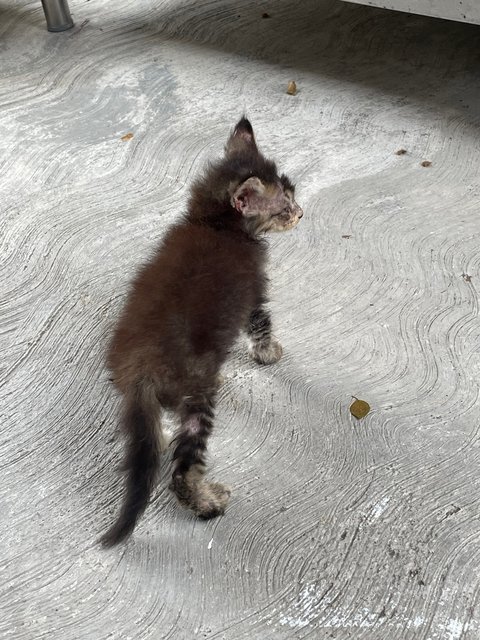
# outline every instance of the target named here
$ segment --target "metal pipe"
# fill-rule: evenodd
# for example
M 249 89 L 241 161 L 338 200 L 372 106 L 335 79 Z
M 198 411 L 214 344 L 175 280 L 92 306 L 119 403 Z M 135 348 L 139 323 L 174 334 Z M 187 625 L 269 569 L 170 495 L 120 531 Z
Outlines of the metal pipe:
M 47 23 L 47 30 L 53 32 L 58 32 L 67 30 L 73 27 L 74 25 L 69 9 L 67 0 L 42 0 L 42 3 Z

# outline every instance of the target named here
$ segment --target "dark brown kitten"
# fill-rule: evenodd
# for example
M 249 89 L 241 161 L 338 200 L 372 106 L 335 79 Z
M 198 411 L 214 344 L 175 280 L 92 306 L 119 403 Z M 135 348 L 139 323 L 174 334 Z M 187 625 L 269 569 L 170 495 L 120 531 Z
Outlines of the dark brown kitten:
M 303 214 L 294 197 L 294 187 L 286 176 L 279 176 L 275 165 L 258 151 L 250 122 L 242 117 L 229 138 L 223 159 L 208 168 L 205 175 L 193 185 L 186 215 L 168 231 L 152 260 L 142 268 L 133 283 L 125 308 L 116 328 L 108 353 L 108 363 L 117 386 L 124 396 L 123 424 L 127 443 L 125 466 L 127 478 L 124 502 L 117 521 L 101 540 L 107 546 L 118 543 L 130 534 L 147 505 L 156 479 L 161 454 L 168 446 L 170 440 L 160 424 L 162 409 L 174 410 L 180 416 L 181 428 L 174 440 L 174 470 L 170 487 L 180 502 L 202 518 L 211 518 L 224 513 L 230 494 L 226 486 L 204 480 L 207 439 L 213 428 L 214 407 L 220 369 L 241 330 L 246 330 L 250 340 L 250 354 L 259 364 L 275 363 L 282 355 L 281 345 L 271 334 L 271 317 L 265 308 L 267 279 L 264 271 L 268 248 L 262 237 L 265 232 L 286 230 L 294 227 Z

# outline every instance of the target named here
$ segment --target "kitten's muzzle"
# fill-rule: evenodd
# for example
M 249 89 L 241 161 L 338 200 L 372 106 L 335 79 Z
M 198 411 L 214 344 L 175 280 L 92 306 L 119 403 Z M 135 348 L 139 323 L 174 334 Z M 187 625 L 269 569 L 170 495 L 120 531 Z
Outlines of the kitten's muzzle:
M 295 202 L 292 212 L 292 218 L 294 222 L 293 226 L 295 226 L 303 216 L 303 211 L 301 207 L 297 204 Z
M 293 229 L 298 223 L 303 216 L 303 210 L 297 205 L 286 218 L 281 222 L 281 227 L 276 230 L 283 231 Z

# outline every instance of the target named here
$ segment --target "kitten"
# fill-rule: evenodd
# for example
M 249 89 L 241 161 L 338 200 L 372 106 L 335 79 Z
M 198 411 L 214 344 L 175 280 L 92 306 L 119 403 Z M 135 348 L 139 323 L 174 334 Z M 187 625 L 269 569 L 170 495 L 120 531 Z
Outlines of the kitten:
M 153 258 L 140 271 L 135 279 L 109 348 L 108 361 L 116 385 L 124 397 L 123 425 L 127 442 L 125 461 L 126 491 L 121 511 L 115 524 L 101 539 L 105 546 L 114 545 L 129 536 L 147 505 L 155 482 L 161 453 L 169 446 L 169 439 L 160 422 L 162 409 L 174 410 L 180 416 L 181 427 L 174 440 L 174 469 L 170 487 L 180 503 L 202 518 L 208 519 L 223 514 L 231 491 L 221 484 L 204 480 L 207 440 L 213 428 L 214 409 L 220 369 L 241 330 L 248 332 L 250 356 L 259 364 L 271 364 L 281 359 L 282 347 L 272 335 L 270 314 L 265 307 L 267 279 L 265 273 L 267 247 L 263 237 L 264 232 L 289 230 L 297 224 L 304 213 L 294 199 L 294 186 L 285 175 L 279 176 L 275 165 L 258 151 L 251 123 L 244 117 L 237 124 L 226 145 L 224 158 L 208 168 L 204 176 L 193 184 L 186 215 L 169 230 Z

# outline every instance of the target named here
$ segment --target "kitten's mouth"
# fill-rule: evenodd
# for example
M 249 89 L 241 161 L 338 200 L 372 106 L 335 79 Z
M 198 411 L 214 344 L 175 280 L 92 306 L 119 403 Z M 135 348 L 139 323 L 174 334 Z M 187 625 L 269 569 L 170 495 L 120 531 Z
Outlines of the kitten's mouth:
M 300 220 L 300 217 L 297 216 L 285 225 L 285 230 L 289 230 L 294 228 L 295 227 L 296 227 Z
M 274 224 L 269 227 L 266 232 L 280 233 L 291 230 L 292 229 L 298 224 L 298 218 L 297 220 L 293 220 L 286 223 L 280 224 Z
M 273 218 L 273 223 L 270 230 L 274 232 L 281 232 L 290 230 L 297 226 L 300 220 L 303 215 L 303 211 L 301 215 L 296 215 L 292 217 L 285 221 L 278 219 Z
M 288 221 L 286 225 L 285 230 L 289 230 L 295 227 L 303 216 L 303 211 L 301 207 L 295 202 L 293 208 L 292 214 L 292 218 Z

